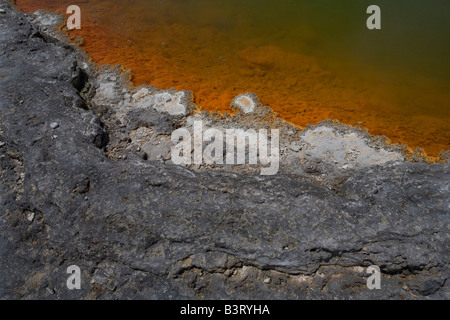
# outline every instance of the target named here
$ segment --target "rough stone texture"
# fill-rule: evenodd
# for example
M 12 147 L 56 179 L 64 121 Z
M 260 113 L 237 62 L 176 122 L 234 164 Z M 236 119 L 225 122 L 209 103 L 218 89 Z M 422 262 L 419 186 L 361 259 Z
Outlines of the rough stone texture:
M 281 173 L 273 178 L 214 171 L 197 172 L 182 167 L 146 160 L 134 152 L 119 161 L 107 153 L 112 139 L 118 134 L 110 131 L 116 113 L 103 109 L 88 99 L 96 88 L 90 88 L 77 51 L 57 41 L 47 41 L 28 21 L 25 15 L 12 10 L 7 1 L 0 0 L 0 8 L 7 12 L 0 16 L 0 235 L 0 299 L 101 299 L 124 298 L 149 299 L 358 299 L 387 299 L 450 298 L 449 283 L 449 165 L 401 162 L 386 163 L 363 168 L 344 175 L 332 187 L 309 180 L 307 175 Z M 157 112 L 149 111 L 147 129 L 169 132 L 179 120 Z M 82 290 L 69 291 L 66 286 L 67 268 L 77 264 L 82 270 Z M 366 267 L 377 264 L 382 270 L 382 290 L 368 291 Z M 128 137 L 130 128 L 117 122 L 117 130 Z M 124 119 L 133 122 L 133 113 L 124 112 Z M 51 123 L 58 123 L 58 127 L 51 129 Z
M 301 158 L 322 159 L 329 164 L 339 166 L 344 169 L 359 167 L 366 167 L 377 164 L 383 164 L 392 161 L 401 161 L 405 159 L 400 153 L 392 151 L 388 151 L 383 148 L 376 149 L 369 146 L 365 140 L 356 132 L 343 133 L 334 127 L 326 126 L 318 126 L 311 130 L 305 130 L 302 134 L 302 138 L 301 143 L 290 147 L 293 148 L 298 147 L 301 151 Z

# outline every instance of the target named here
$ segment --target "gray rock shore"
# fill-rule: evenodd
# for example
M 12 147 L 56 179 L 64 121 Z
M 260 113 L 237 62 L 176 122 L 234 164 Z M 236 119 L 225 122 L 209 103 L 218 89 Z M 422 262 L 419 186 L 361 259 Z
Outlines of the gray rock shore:
M 153 108 L 143 110 L 115 109 L 99 98 L 99 77 L 86 62 L 79 50 L 45 33 L 30 21 L 30 17 L 13 9 L 7 0 L 0 2 L 0 55 L 0 299 L 429 299 L 450 299 L 449 282 L 450 165 L 390 161 L 355 166 L 350 170 L 339 170 L 317 159 L 297 164 L 304 169 L 297 171 L 284 169 L 276 176 L 262 177 L 258 175 L 220 170 L 192 170 L 144 155 L 140 147 L 133 144 L 138 128 L 146 128 L 156 136 L 169 134 L 175 128 L 186 123 L 186 117 L 172 116 Z M 75 264 L 81 268 L 81 290 L 68 290 L 66 268 Z M 372 265 L 380 266 L 381 274 L 381 290 L 368 290 L 366 269 Z

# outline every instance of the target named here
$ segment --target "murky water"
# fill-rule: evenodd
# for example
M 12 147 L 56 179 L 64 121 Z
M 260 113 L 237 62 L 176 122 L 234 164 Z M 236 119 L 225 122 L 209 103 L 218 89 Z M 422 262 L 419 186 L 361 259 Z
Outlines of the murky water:
M 284 119 L 301 126 L 329 118 L 336 119 L 347 124 L 365 126 L 370 133 L 387 135 L 393 142 L 405 143 L 412 148 L 421 147 L 429 154 L 435 156 L 442 150 L 450 150 L 450 36 L 450 0 L 373 0 L 177 0 L 89 0 L 70 2 L 82 7 L 82 31 L 71 31 L 72 36 L 83 36 L 85 50 L 99 63 L 115 64 L 120 63 L 133 72 L 133 82 L 137 85 L 147 83 L 163 88 L 189 89 L 193 91 L 196 103 L 205 109 L 231 112 L 229 105 L 234 96 L 250 91 L 256 93 L 264 104 L 268 105 Z M 63 12 L 69 4 L 54 0 L 20 0 L 16 3 L 27 12 L 42 8 Z M 366 9 L 371 3 L 380 6 L 382 13 L 382 30 L 368 30 Z

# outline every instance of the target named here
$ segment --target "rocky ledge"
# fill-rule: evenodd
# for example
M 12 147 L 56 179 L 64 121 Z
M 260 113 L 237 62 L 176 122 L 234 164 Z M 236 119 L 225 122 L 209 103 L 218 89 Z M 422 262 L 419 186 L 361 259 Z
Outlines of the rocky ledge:
M 189 168 L 173 165 L 164 156 L 165 140 L 172 130 L 193 120 L 188 117 L 209 117 L 204 114 L 171 115 L 164 107 L 159 109 L 157 101 L 174 102 L 163 97 L 172 94 L 189 108 L 189 100 L 180 93 L 118 86 L 120 73 L 94 69 L 79 50 L 46 32 L 36 18 L 17 11 L 5 0 L 0 2 L 0 299 L 439 299 L 450 299 L 449 282 L 449 164 L 431 164 L 405 161 L 400 149 L 393 149 L 359 131 L 328 122 L 301 132 L 285 124 L 288 132 L 299 137 L 298 142 L 281 137 L 282 150 L 286 152 L 279 175 L 262 177 L 249 171 L 230 168 Z M 381 269 L 381 290 L 368 290 L 366 269 L 374 264 Z M 80 266 L 81 290 L 69 290 L 67 286 L 67 268 L 72 265 Z M 256 115 L 246 114 L 233 117 L 235 122 L 253 123 L 259 119 L 267 119 L 268 110 Z M 345 152 L 337 157 L 350 142 L 355 140 L 361 147 L 352 160 Z M 215 116 L 208 119 L 226 127 L 228 119 Z M 137 107 L 132 103 L 143 99 L 151 105 Z M 342 139 L 337 148 L 334 138 Z M 158 93 L 164 100 L 154 100 Z M 324 152 L 333 147 L 336 153 Z

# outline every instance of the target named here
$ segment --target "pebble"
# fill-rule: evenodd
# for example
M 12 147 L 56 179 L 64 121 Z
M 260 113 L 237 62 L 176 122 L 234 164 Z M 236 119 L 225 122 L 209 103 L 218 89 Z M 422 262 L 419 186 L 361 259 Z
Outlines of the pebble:
M 0 14 L 3 14 L 7 12 L 3 9 L 0 9 Z
M 50 128 L 52 129 L 55 129 L 59 127 L 59 124 L 56 122 L 54 122 L 50 124 Z
M 0 142 L 0 147 L 4 147 L 2 146 L 6 145 L 6 142 Z
M 265 284 L 269 284 L 271 282 L 271 278 L 265 278 L 264 281 Z
M 27 217 L 27 220 L 31 222 L 33 222 L 35 215 L 35 213 L 34 212 L 30 212 Z
M 46 290 L 49 294 L 54 295 L 55 293 L 56 292 L 52 289 L 47 287 Z

